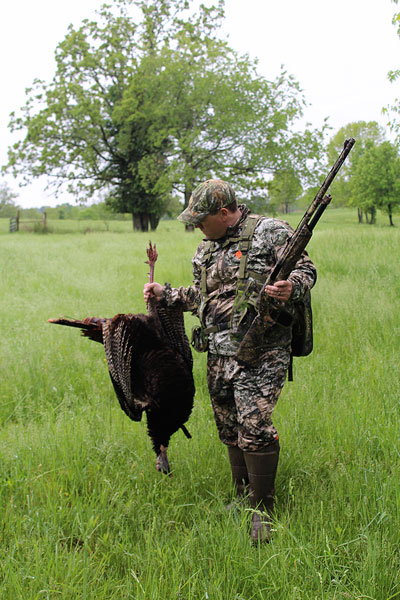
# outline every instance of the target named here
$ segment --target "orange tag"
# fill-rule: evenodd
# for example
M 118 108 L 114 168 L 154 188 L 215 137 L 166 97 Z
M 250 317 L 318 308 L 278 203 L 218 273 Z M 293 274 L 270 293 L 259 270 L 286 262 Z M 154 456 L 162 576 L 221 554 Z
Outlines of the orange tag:
M 239 249 L 235 254 L 235 256 L 236 256 L 239 261 L 242 256 L 242 253 Z

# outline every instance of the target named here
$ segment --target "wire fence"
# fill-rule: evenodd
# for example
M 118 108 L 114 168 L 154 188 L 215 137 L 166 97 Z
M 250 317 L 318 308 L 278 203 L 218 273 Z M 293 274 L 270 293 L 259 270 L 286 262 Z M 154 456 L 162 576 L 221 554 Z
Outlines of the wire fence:
M 16 216 L 10 218 L 9 223 L 9 232 L 12 233 L 18 232 L 20 229 L 25 228 L 31 229 L 39 228 L 45 231 L 47 227 L 47 216 L 44 211 L 41 219 L 23 220 L 20 217 L 20 211 L 18 211 Z

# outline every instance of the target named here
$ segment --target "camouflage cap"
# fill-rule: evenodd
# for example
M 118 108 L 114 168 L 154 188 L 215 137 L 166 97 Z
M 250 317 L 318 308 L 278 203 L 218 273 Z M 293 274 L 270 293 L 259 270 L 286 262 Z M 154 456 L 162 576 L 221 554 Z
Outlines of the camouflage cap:
M 219 179 L 209 179 L 195 188 L 190 198 L 188 206 L 177 218 L 182 222 L 195 225 L 204 220 L 208 215 L 217 213 L 219 209 L 227 206 L 236 200 L 235 192 L 227 182 Z

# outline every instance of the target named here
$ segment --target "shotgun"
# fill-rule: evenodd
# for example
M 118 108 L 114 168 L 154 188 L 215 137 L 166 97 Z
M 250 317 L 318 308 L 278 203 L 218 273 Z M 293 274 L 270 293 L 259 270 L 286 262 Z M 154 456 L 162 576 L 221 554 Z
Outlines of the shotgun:
M 295 267 L 312 236 L 313 229 L 332 199 L 327 193 L 332 182 L 342 166 L 355 143 L 354 137 L 344 141 L 344 146 L 340 154 L 293 234 L 287 241 L 281 256 L 270 273 L 260 292 L 257 303 L 257 313 L 242 341 L 236 354 L 236 359 L 242 364 L 253 366 L 257 364 L 263 343 L 265 332 L 279 320 L 284 306 L 282 303 L 277 304 L 274 300 L 267 295 L 265 290 L 267 285 L 272 285 L 277 281 L 286 280 Z

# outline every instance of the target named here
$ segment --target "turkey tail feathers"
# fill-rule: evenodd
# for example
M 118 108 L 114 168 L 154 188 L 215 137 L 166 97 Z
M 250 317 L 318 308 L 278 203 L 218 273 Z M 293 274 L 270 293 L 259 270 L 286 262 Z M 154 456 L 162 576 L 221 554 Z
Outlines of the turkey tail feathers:
M 60 318 L 56 319 L 48 319 L 49 324 L 50 323 L 64 325 L 74 327 L 82 327 L 83 325 L 83 321 L 81 320 L 74 320 L 66 318 Z
M 92 317 L 88 317 L 82 320 L 77 320 L 65 318 L 53 319 L 49 319 L 48 322 L 50 323 L 73 327 L 80 328 L 82 336 L 87 337 L 96 342 L 103 343 L 102 324 L 107 320 L 100 318 Z

